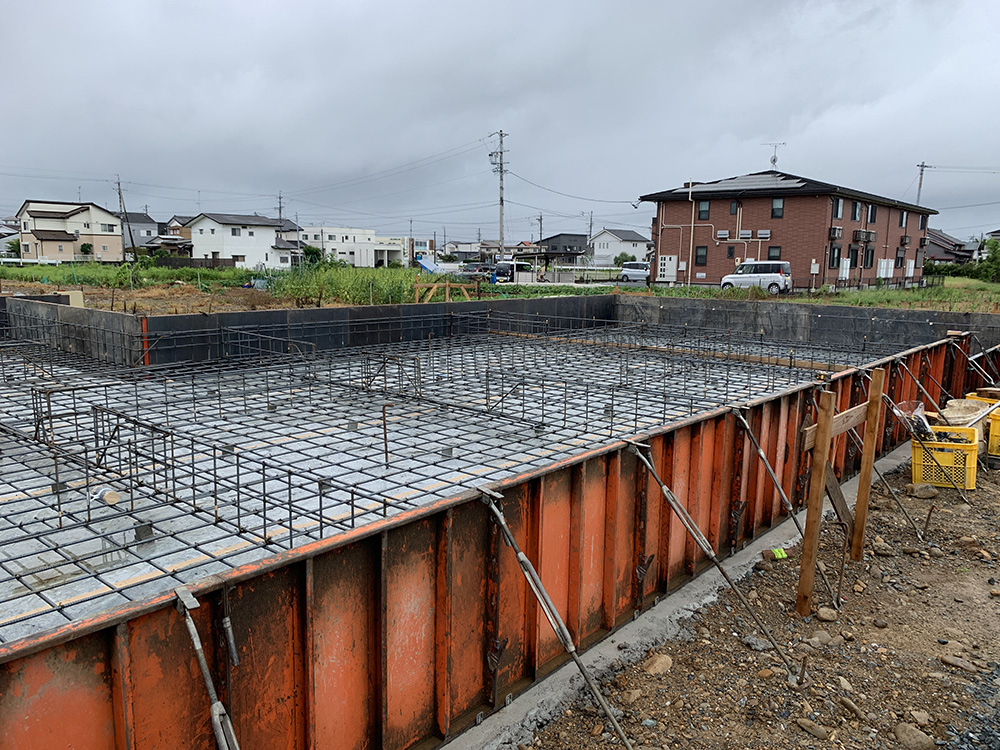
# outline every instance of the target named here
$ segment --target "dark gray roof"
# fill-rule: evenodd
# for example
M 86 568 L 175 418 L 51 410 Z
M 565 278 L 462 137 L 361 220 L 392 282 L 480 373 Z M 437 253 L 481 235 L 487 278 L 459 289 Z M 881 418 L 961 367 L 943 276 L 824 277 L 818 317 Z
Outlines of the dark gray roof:
M 31 232 L 38 240 L 45 241 L 60 241 L 73 242 L 78 240 L 75 234 L 59 230 L 46 230 L 36 229 Z
M 299 243 L 295 241 L 286 240 L 282 238 L 278 238 L 272 247 L 275 249 L 284 250 L 299 250 Z
M 621 241 L 646 243 L 651 240 L 632 230 L 612 229 L 605 228 L 601 231 L 606 231 L 614 236 Z
M 227 225 L 254 226 L 269 226 L 278 227 L 284 224 L 277 219 L 254 214 L 248 215 L 217 213 L 202 213 L 185 222 L 185 226 L 190 224 L 201 217 L 206 217 L 220 224 Z
M 771 170 L 704 183 L 693 183 L 690 187 L 690 194 L 700 199 L 752 197 L 773 197 L 793 195 L 835 195 L 926 214 L 938 214 L 936 210 L 832 184 Z M 640 196 L 640 201 L 661 202 L 688 200 L 689 186 L 685 185 L 678 188 Z
M 284 232 L 297 231 L 301 228 L 297 224 L 289 219 L 285 218 L 280 222 L 279 231 Z
M 928 237 L 932 240 L 936 239 L 946 244 L 957 245 L 965 245 L 964 241 L 947 234 L 939 229 L 928 227 L 927 231 Z
M 183 226 L 189 222 L 196 217 L 191 216 L 181 215 L 174 215 L 168 223 L 175 221 Z
M 140 223 L 154 224 L 158 223 L 146 213 L 142 212 L 111 212 L 116 216 L 124 221 L 128 221 L 130 223 Z

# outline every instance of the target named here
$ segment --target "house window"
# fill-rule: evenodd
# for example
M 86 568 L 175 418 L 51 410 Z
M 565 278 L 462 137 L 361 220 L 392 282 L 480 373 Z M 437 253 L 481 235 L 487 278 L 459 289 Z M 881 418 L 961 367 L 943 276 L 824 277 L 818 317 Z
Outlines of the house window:
M 874 266 L 874 257 L 875 251 L 874 246 L 870 245 L 866 245 L 864 252 L 864 268 L 869 269 Z
M 203 235 L 204 233 L 204 228 L 199 228 L 199 234 Z
M 63 249 L 63 245 L 59 243 L 58 248 L 58 252 L 62 253 L 64 251 Z
M 834 244 L 830 246 L 829 261 L 829 268 L 834 269 L 839 268 L 840 264 L 840 258 L 842 246 L 839 244 Z
M 102 252 L 107 252 L 108 250 L 108 246 L 106 245 L 102 245 Z
M 907 226 L 908 212 L 904 210 L 900 210 L 899 227 L 904 228 Z
M 877 206 L 874 204 L 869 204 L 868 211 L 868 223 L 871 224 L 876 221 L 877 213 Z
M 89 222 L 85 222 L 83 226 L 88 229 L 90 228 L 90 224 Z
M 703 266 L 707 265 L 707 246 L 699 246 L 695 248 L 695 266 Z
M 861 209 L 862 205 L 860 201 L 852 201 L 851 216 L 851 220 L 855 222 L 860 221 L 861 215 Z
M 731 201 L 730 208 L 730 215 L 735 215 L 737 214 L 739 202 L 737 201 Z
M 29 225 L 27 221 L 26 221 L 24 222 L 23 223 L 23 230 L 27 231 L 29 227 Z
M 213 235 L 215 234 L 215 228 L 210 228 L 210 234 Z
M 899 247 L 897 250 L 895 261 L 895 268 L 902 268 L 905 264 L 905 248 Z
M 320 235 L 318 234 L 314 234 L 313 237 L 314 240 L 320 240 Z
M 280 256 L 279 260 L 281 264 L 282 263 L 286 263 L 287 264 L 289 262 L 288 257 L 289 256 Z
M 254 235 L 254 230 L 248 230 L 248 236 L 253 237 Z
M 927 226 L 927 215 L 921 213 L 919 220 L 919 227 L 920 231 L 926 230 Z
M 735 247 L 731 245 L 727 247 L 727 258 L 730 259 L 734 258 L 734 255 Z
M 105 224 L 101 223 L 101 231 L 108 233 L 115 232 L 117 225 L 113 224 Z
M 710 216 L 710 201 L 704 200 L 698 202 L 698 220 L 708 220 Z
M 915 260 L 915 268 L 923 268 L 924 262 L 924 255 L 925 251 L 918 249 L 916 253 Z
M 781 260 L 781 246 L 768 246 L 768 260 Z
M 22 246 L 22 252 L 30 254 L 30 248 L 28 243 L 22 243 L 21 248 Z
M 838 197 L 833 198 L 833 219 L 842 219 L 843 213 L 843 199 Z
M 775 219 L 779 219 L 783 218 L 783 198 L 772 198 L 771 213 L 771 218 Z
M 334 236 L 332 235 L 327 235 L 328 242 L 329 241 L 334 241 Z
M 247 256 L 243 255 L 233 255 L 232 257 L 235 263 L 236 262 L 245 262 Z
M 231 235 L 235 237 L 237 237 L 241 235 L 241 229 L 236 227 L 232 227 L 234 228 L 231 228 Z
M 849 244 L 849 250 L 850 268 L 857 268 L 859 260 L 859 245 L 855 244 Z

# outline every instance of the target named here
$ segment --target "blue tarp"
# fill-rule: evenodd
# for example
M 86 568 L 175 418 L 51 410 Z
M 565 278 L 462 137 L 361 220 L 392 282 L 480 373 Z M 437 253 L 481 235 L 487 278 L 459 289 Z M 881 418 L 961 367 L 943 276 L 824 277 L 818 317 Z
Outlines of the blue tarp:
M 417 261 L 422 268 L 430 273 L 436 273 L 440 272 L 440 267 L 435 263 L 431 260 L 427 258 L 419 258 Z

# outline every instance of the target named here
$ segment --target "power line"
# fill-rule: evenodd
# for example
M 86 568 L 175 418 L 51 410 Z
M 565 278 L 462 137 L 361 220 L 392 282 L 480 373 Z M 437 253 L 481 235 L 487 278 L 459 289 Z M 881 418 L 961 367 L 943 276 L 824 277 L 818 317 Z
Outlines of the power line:
M 609 200 L 589 198 L 573 195 L 545 187 L 526 179 L 518 174 L 508 170 L 508 173 L 522 181 L 535 187 L 561 196 L 583 201 L 618 204 L 630 204 L 634 205 L 635 201 L 623 200 Z

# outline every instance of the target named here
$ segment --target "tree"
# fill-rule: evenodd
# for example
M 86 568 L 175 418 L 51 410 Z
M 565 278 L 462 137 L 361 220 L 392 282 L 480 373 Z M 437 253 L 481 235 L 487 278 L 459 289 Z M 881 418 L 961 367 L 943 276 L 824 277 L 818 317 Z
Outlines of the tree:
M 84 255 L 90 255 L 93 250 L 93 245 L 90 243 L 84 243 L 80 245 L 80 253 Z
M 312 265 L 319 263 L 323 260 L 323 251 L 317 247 L 309 245 L 302 246 L 303 259 L 307 264 Z
M 982 281 L 995 282 L 1000 281 L 1000 241 L 992 238 L 986 241 L 985 246 L 987 253 L 985 258 L 979 261 L 978 265 L 979 277 Z
M 8 257 L 20 258 L 21 249 L 21 245 L 19 237 L 13 237 L 7 240 L 6 245 L 7 250 L 6 253 Z
M 622 252 L 616 256 L 613 261 L 614 265 L 620 267 L 626 262 L 634 262 L 637 260 L 635 255 L 626 252 Z

